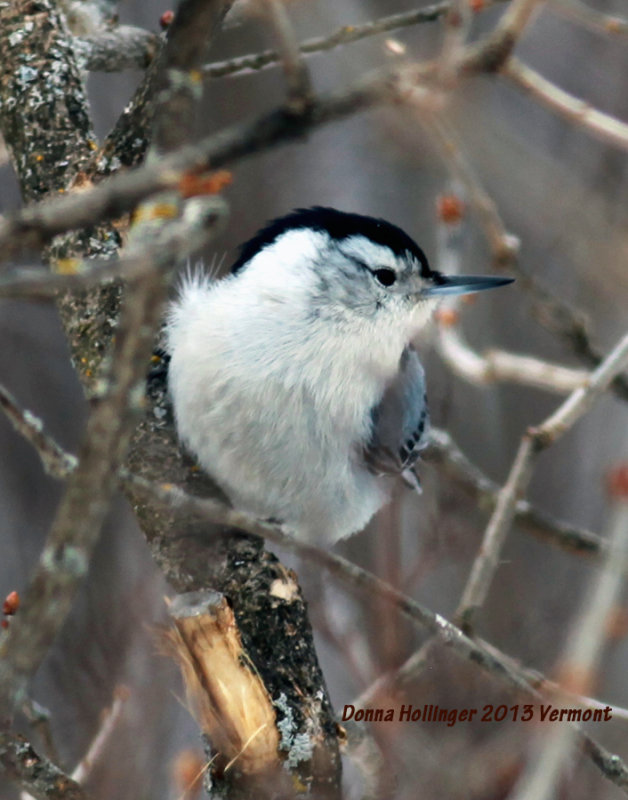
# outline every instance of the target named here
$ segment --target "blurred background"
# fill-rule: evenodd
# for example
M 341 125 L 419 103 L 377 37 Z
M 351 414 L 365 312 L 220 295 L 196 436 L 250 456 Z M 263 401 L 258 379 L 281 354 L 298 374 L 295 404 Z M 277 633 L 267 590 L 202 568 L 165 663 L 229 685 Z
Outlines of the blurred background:
M 499 77 L 471 79 L 447 100 L 447 113 L 470 164 L 498 208 L 507 231 L 520 239 L 520 267 L 553 293 L 589 315 L 593 341 L 606 353 L 626 330 L 628 301 L 627 153 L 605 144 L 544 108 Z M 131 690 L 115 733 L 89 783 L 94 797 L 170 799 L 180 795 L 173 772 L 184 751 L 202 752 L 175 666 L 160 652 L 159 633 L 168 591 L 123 500 L 114 506 L 81 597 L 36 680 L 32 696 L 49 710 L 59 761 L 70 770 L 82 756 L 117 685 Z M 222 258 L 226 270 L 241 243 L 268 219 L 298 207 L 319 204 L 384 217 L 402 227 L 419 242 L 436 268 L 439 264 L 437 198 L 452 191 L 451 174 L 422 124 L 420 110 L 387 107 L 326 126 L 299 142 L 239 163 L 226 196 L 231 208 L 228 226 L 207 258 Z M 457 605 L 489 516 L 429 461 L 420 467 L 424 491 L 419 498 L 400 486 L 394 502 L 362 533 L 336 547 L 339 552 L 395 584 L 432 609 L 450 618 Z M 479 634 L 527 665 L 551 674 L 597 565 L 539 541 L 514 525 L 478 625 Z M 390 797 L 450 798 L 504 798 L 529 748 L 530 726 L 505 722 L 447 725 L 426 723 L 380 724 L 372 729 L 390 776 Z M 335 707 L 340 710 L 385 671 L 399 666 L 423 641 L 421 634 L 373 598 L 355 597 L 308 565 L 288 559 L 297 569 L 310 604 L 322 666 Z M 451 434 L 468 457 L 495 481 L 503 484 L 525 426 L 541 422 L 560 403 L 560 395 L 512 384 L 473 385 L 453 373 L 437 352 L 433 330 L 416 343 L 426 364 L 432 421 Z M 0 379 L 24 406 L 40 416 L 64 448 L 77 450 L 86 409 L 54 309 L 3 300 L 0 304 Z M 608 392 L 573 430 L 539 459 L 528 498 L 552 515 L 604 535 L 609 511 L 604 485 L 607 469 L 628 456 L 628 407 Z M 516 49 L 518 56 L 556 84 L 606 112 L 628 121 L 628 38 L 596 32 L 548 6 L 535 19 Z M 23 588 L 37 558 L 59 497 L 59 485 L 43 474 L 37 457 L 0 417 L 0 596 Z M 536 322 L 527 293 L 518 285 L 488 294 L 463 310 L 462 329 L 473 349 L 498 348 L 581 368 L 570 346 Z M 317 91 L 337 90 L 385 62 L 426 59 L 438 54 L 443 34 L 442 20 L 371 38 L 308 59 Z M 437 647 L 402 702 L 464 708 L 514 702 L 512 695 L 474 666 Z M 201 135 L 280 104 L 285 88 L 280 68 L 207 82 Z M 288 6 L 300 39 L 417 6 L 413 2 L 294 0 Z M 622 607 L 605 653 L 594 696 L 612 705 L 628 707 L 628 607 Z M 89 90 L 97 133 L 105 137 L 141 79 L 140 72 L 90 75 Z M 271 33 L 261 19 L 247 16 L 227 27 L 213 48 L 212 61 L 272 47 Z M 624 796 L 581 756 L 562 788 L 565 797 L 610 799 Z M 460 252 L 465 273 L 489 273 L 492 258 L 476 216 L 467 214 Z M 120 20 L 156 31 L 169 2 L 120 2 Z M 628 721 L 591 724 L 591 734 L 628 760 Z M 0 213 L 16 208 L 20 201 L 10 166 L 0 168 Z M 472 36 L 492 29 L 502 10 L 498 5 L 473 16 Z M 588 7 L 608 13 L 628 13 L 621 0 L 588 0 Z M 360 797 L 360 772 L 347 763 L 347 797 Z M 1 798 L 18 796 L 12 787 L 0 786 Z

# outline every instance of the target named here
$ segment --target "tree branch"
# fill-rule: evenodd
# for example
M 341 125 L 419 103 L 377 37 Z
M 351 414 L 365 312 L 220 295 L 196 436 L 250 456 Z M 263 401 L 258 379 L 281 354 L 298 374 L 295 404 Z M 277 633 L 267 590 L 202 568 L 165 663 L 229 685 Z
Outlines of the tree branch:
M 533 98 L 545 107 L 585 130 L 596 138 L 609 144 L 624 150 L 628 149 L 628 123 L 622 121 L 593 107 L 587 102 L 579 99 L 557 86 L 517 59 L 511 58 L 502 70 L 502 74 L 516 87 Z
M 38 755 L 29 743 L 21 737 L 0 731 L 0 770 L 19 784 L 22 789 L 38 800 L 88 800 L 89 796 L 78 784 L 47 759 Z
M 485 600 L 498 564 L 502 548 L 513 519 L 517 500 L 525 492 L 533 471 L 534 460 L 542 450 L 550 446 L 574 425 L 576 421 L 586 413 L 608 386 L 614 377 L 628 365 L 628 335 L 625 335 L 592 375 L 586 385 L 575 390 L 543 424 L 528 430 L 522 439 L 506 483 L 500 492 L 496 507 L 485 533 L 481 547 L 472 569 L 455 617 L 466 631 L 471 630 L 473 618 Z

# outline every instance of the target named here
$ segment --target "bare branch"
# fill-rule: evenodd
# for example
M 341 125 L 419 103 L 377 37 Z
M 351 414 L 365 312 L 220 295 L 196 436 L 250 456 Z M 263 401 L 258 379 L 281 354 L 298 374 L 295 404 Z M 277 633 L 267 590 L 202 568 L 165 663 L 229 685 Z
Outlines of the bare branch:
M 341 46 L 380 34 L 399 30 L 419 24 L 435 21 L 446 14 L 450 6 L 450 2 L 440 2 L 420 9 L 388 16 L 366 23 L 342 26 L 328 36 L 312 38 L 301 43 L 298 48 L 303 55 L 309 55 L 326 52 Z M 272 49 L 262 52 L 238 57 L 227 61 L 208 64 L 202 69 L 208 78 L 217 78 L 262 70 L 268 67 L 274 67 L 281 63 L 281 55 Z
M 450 478 L 458 482 L 478 500 L 484 508 L 488 504 L 495 506 L 501 487 L 490 479 L 475 465 L 470 462 L 446 431 L 432 428 L 429 448 L 423 456 L 431 462 L 436 462 Z M 515 507 L 515 515 L 517 520 L 529 533 L 566 551 L 582 555 L 596 556 L 606 551 L 606 543 L 602 538 L 589 531 L 576 527 L 555 519 L 541 511 L 525 499 L 517 499 Z
M 316 101 L 306 117 L 297 117 L 281 109 L 266 114 L 248 123 L 236 125 L 200 141 L 197 145 L 184 147 L 173 154 L 119 175 L 115 175 L 93 188 L 78 194 L 74 193 L 24 209 L 0 222 L 0 244 L 1 260 L 6 260 L 25 247 L 38 249 L 55 236 L 67 230 L 86 227 L 96 220 L 120 216 L 151 195 L 161 191 L 177 188 L 184 172 L 214 169 L 244 157 L 301 137 L 314 128 L 388 99 L 389 75 L 385 72 L 328 98 Z
M 149 195 L 175 187 L 183 171 L 212 169 L 299 137 L 321 125 L 383 102 L 397 102 L 410 85 L 434 73 L 434 65 L 428 64 L 380 71 L 337 94 L 313 100 L 307 115 L 297 117 L 285 109 L 276 110 L 247 124 L 234 126 L 214 136 L 207 137 L 194 147 L 189 146 L 168 157 L 111 179 L 77 197 L 71 196 L 24 210 L 0 224 L 0 249 L 6 261 L 23 246 L 39 247 L 55 235 L 69 229 L 84 227 L 98 220 L 118 216 L 130 210 Z M 478 44 L 467 49 L 457 65 L 457 74 L 461 76 L 498 68 L 508 56 L 536 0 L 515 0 L 496 31 Z
M 628 123 L 622 121 L 593 107 L 587 102 L 577 98 L 557 86 L 517 59 L 509 60 L 502 70 L 502 74 L 510 80 L 512 84 L 552 111 L 581 127 L 595 137 L 607 143 L 625 150 L 628 149 Z
M 157 153 L 171 152 L 190 141 L 194 128 L 202 91 L 201 68 L 210 44 L 233 0 L 181 0 L 173 22 L 169 27 L 166 43 L 158 60 L 152 89 L 157 103 L 153 124 L 152 146 Z
M 593 31 L 607 35 L 624 37 L 628 37 L 628 20 L 624 18 L 603 12 L 591 7 L 580 0 L 553 0 L 548 6 L 550 10 L 569 18 L 576 22 L 581 24 Z
M 29 411 L 21 409 L 11 395 L 4 386 L 0 385 L 0 406 L 16 431 L 21 435 L 34 447 L 42 462 L 45 472 L 53 477 L 63 479 L 76 469 L 78 462 L 76 457 L 64 451 L 53 438 L 44 431 L 42 421 Z
M 461 600 L 456 613 L 456 618 L 467 631 L 471 629 L 473 617 L 487 596 L 514 513 L 517 499 L 525 492 L 532 473 L 534 460 L 540 451 L 553 443 L 572 427 L 575 422 L 588 411 L 596 400 L 606 389 L 615 375 L 624 369 L 628 363 L 628 335 L 625 335 L 593 374 L 585 387 L 576 389 L 546 421 L 536 428 L 530 428 L 523 437 L 506 483 L 500 492 L 495 510 L 487 527 L 479 553 L 475 560 Z
M 82 785 L 89 777 L 96 763 L 102 758 L 103 752 L 119 725 L 126 700 L 129 696 L 129 690 L 123 686 L 118 686 L 115 691 L 112 705 L 106 709 L 101 717 L 99 729 L 80 762 L 73 771 L 71 776 L 73 780 Z
M 580 693 L 586 692 L 591 686 L 605 640 L 606 620 L 617 600 L 622 583 L 623 571 L 617 567 L 625 560 L 628 550 L 628 497 L 624 496 L 614 502 L 612 519 L 609 524 L 609 547 L 602 569 L 583 602 L 579 615 L 573 622 L 559 670 L 560 683 L 572 691 Z M 548 800 L 553 797 L 566 761 L 574 744 L 575 730 L 567 724 L 549 727 L 536 743 L 534 760 L 524 772 L 513 793 L 513 800 Z
M 280 528 L 261 521 L 246 513 L 234 510 L 219 501 L 189 495 L 177 487 L 166 485 L 159 486 L 136 476 L 126 473 L 125 478 L 139 495 L 148 497 L 157 502 L 195 516 L 264 537 L 268 540 L 299 555 L 310 562 L 321 565 L 344 584 L 370 594 L 375 594 L 393 605 L 400 613 L 432 634 L 442 645 L 450 648 L 460 657 L 471 662 L 512 688 L 538 698 L 542 696 L 529 685 L 528 678 L 513 666 L 512 661 L 481 641 L 468 638 L 461 630 L 441 616 L 424 607 L 374 575 L 341 557 L 298 540 L 282 532 Z M 619 757 L 610 753 L 576 727 L 577 735 L 585 750 L 605 777 L 624 790 L 628 790 L 628 768 Z
M 490 349 L 481 354 L 472 349 L 465 340 L 458 324 L 438 315 L 438 345 L 440 354 L 454 372 L 475 385 L 485 385 L 502 382 L 526 385 L 560 394 L 566 394 L 585 384 L 590 374 L 587 370 L 570 368 L 529 356 L 525 356 L 496 349 Z
M 287 104 L 289 109 L 298 114 L 304 113 L 312 102 L 313 94 L 309 72 L 302 55 L 295 37 L 294 31 L 282 0 L 259 0 L 266 12 L 276 36 L 281 60 L 286 78 L 288 91 L 288 97 Z
M 4 773 L 19 784 L 25 791 L 38 800 L 88 800 L 88 794 L 71 778 L 65 774 L 49 760 L 37 754 L 29 743 L 21 737 L 0 731 L 0 773 Z
M 75 593 L 86 573 L 116 481 L 116 473 L 123 457 L 136 420 L 141 416 L 145 369 L 152 349 L 154 332 L 160 320 L 162 303 L 166 290 L 166 283 L 159 271 L 172 264 L 173 252 L 163 247 L 151 247 L 149 243 L 144 248 L 147 261 L 153 264 L 153 271 L 135 280 L 128 289 L 115 343 L 112 364 L 107 375 L 101 380 L 98 400 L 89 416 L 78 466 L 71 474 L 35 573 L 25 593 L 19 617 L 0 641 L 0 713 L 3 718 L 12 716 L 13 709 L 21 702 L 26 683 L 37 669 L 70 609 Z
M 114 72 L 129 69 L 146 69 L 153 61 L 158 51 L 159 43 L 158 35 L 138 27 L 127 25 L 119 25 L 113 28 L 99 31 L 89 36 L 75 38 L 73 42 L 77 61 L 82 68 L 92 71 Z

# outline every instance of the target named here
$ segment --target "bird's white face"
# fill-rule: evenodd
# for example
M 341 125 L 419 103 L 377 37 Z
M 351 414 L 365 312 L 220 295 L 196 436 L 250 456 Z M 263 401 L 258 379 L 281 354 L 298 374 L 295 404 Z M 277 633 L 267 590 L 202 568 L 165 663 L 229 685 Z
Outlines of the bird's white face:
M 335 240 L 326 232 L 303 228 L 285 231 L 272 243 L 257 253 L 246 266 L 247 283 L 255 286 L 260 295 L 286 305 L 291 305 L 306 315 L 330 322 L 366 324 L 371 330 L 381 328 L 383 333 L 393 325 L 411 332 L 425 323 L 437 300 L 425 293 L 436 285 L 426 261 L 421 261 L 410 252 L 396 253 L 386 246 L 376 243 L 359 234 Z
M 387 246 L 375 243 L 360 234 L 342 240 L 329 242 L 330 266 L 336 278 L 335 285 L 330 285 L 330 294 L 340 298 L 344 305 L 373 324 L 388 327 L 393 321 L 409 327 L 410 331 L 424 324 L 438 299 L 429 296 L 429 291 L 435 287 L 434 273 L 430 270 L 425 260 L 420 260 L 411 252 L 396 253 Z
M 360 338 L 367 348 L 384 337 L 400 338 L 407 343 L 427 321 L 440 296 L 474 292 L 511 282 L 502 278 L 465 276 L 445 276 L 431 269 L 423 252 L 413 240 L 399 228 L 382 220 L 343 213 L 328 209 L 314 208 L 276 221 L 246 244 L 241 257 L 234 267 L 238 280 L 242 280 L 251 295 L 276 307 L 281 304 L 287 324 L 309 325 L 324 321 L 330 332 L 339 326 Z

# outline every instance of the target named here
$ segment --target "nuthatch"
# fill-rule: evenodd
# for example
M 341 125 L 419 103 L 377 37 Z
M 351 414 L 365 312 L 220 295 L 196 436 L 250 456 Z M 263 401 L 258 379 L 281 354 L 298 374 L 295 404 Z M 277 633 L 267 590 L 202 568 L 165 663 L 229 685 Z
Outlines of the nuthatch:
M 387 221 L 327 208 L 302 209 L 274 221 L 244 245 L 229 277 L 216 281 L 201 273 L 187 275 L 170 309 L 166 329 L 170 390 L 180 440 L 238 508 L 282 524 L 298 538 L 328 545 L 363 528 L 388 499 L 396 476 L 418 485 L 413 468 L 426 440 L 429 422 L 424 372 L 411 340 L 427 321 L 439 297 L 476 292 L 511 283 L 510 278 L 443 275 L 431 269 L 423 252 L 405 232 Z

